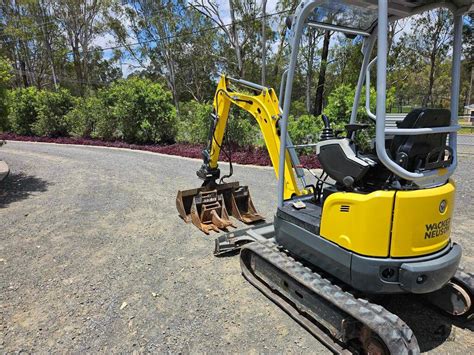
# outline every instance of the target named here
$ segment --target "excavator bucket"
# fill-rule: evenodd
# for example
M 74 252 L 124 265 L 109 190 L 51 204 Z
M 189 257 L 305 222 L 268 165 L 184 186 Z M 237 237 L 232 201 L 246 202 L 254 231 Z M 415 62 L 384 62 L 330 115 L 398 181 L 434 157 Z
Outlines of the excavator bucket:
M 176 202 L 177 209 L 181 217 L 187 223 L 192 223 L 208 235 L 210 231 L 216 231 L 225 230 L 229 227 L 237 228 L 234 223 L 229 219 L 229 214 L 245 223 L 251 223 L 265 219 L 256 211 L 247 186 L 240 186 L 238 182 L 231 182 L 233 183 L 218 184 L 214 188 L 204 187 L 187 190 L 180 190 L 177 195 Z
M 264 219 L 261 215 L 257 213 L 249 192 L 248 186 L 240 186 L 232 191 L 231 201 L 232 207 L 232 214 L 234 217 L 247 224 L 253 223 Z

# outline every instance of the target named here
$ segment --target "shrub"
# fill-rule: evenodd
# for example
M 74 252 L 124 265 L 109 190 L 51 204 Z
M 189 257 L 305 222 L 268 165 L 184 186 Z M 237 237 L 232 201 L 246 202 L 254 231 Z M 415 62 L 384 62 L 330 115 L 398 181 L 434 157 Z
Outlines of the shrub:
M 181 105 L 178 127 L 178 141 L 199 144 L 203 144 L 207 142 L 210 128 L 212 123 L 211 118 L 211 114 L 213 110 L 212 105 L 208 103 L 200 103 L 196 101 L 190 101 Z M 233 105 L 230 111 L 227 126 L 227 137 L 232 144 L 242 147 L 246 147 L 256 144 L 259 135 L 259 131 L 255 119 L 247 112 Z
M 321 119 L 312 115 L 303 115 L 295 119 L 295 117 L 291 115 L 289 119 L 288 128 L 293 144 L 305 144 L 319 141 L 319 136 L 323 126 Z
M 353 99 L 355 92 L 355 88 L 352 88 L 348 85 L 341 85 L 334 90 L 329 96 L 328 101 L 329 103 L 324 110 L 325 113 L 333 124 L 333 129 L 343 129 L 345 124 L 349 123 L 352 110 Z M 370 123 L 369 128 L 358 133 L 356 137 L 356 141 L 363 150 L 370 148 L 372 140 L 375 134 L 375 126 L 367 114 L 365 107 L 365 91 L 363 91 L 360 100 L 357 112 L 357 122 L 366 123 Z M 376 92 L 374 88 L 370 88 L 370 109 L 375 115 L 376 101 Z M 393 88 L 387 91 L 387 101 L 386 106 L 387 108 L 394 104 L 395 97 Z
M 10 127 L 13 132 L 19 135 L 25 135 L 29 136 L 33 135 L 33 124 L 37 121 L 38 117 L 37 107 L 38 91 L 35 87 L 31 87 L 27 88 L 22 88 L 11 90 L 9 93 L 9 113 L 8 118 Z
M 239 107 L 233 106 L 230 111 L 228 125 L 227 129 L 227 133 L 228 138 L 231 143 L 240 147 L 247 147 L 255 145 L 261 135 L 261 133 L 257 123 L 255 119 L 249 112 L 245 111 Z
M 64 89 L 60 89 L 57 91 L 49 91 L 45 90 L 39 91 L 35 102 L 38 119 L 33 123 L 32 128 L 33 133 L 40 136 L 48 136 L 55 137 L 68 135 L 68 126 L 65 117 L 68 112 L 74 107 L 75 100 L 68 90 Z
M 330 119 L 333 123 L 340 125 L 349 123 L 352 110 L 352 106 L 355 93 L 355 88 L 343 84 L 336 88 L 328 97 L 328 105 L 325 107 L 324 112 Z M 363 89 L 358 108 L 357 121 L 360 122 L 371 122 L 365 110 L 365 92 Z M 375 115 L 376 97 L 376 92 L 374 88 L 370 88 L 370 106 L 371 110 Z M 395 97 L 394 94 L 394 90 L 393 88 L 387 91 L 387 102 L 386 106 L 387 108 L 393 105 Z
M 181 105 L 178 120 L 178 128 L 177 141 L 196 144 L 201 144 L 207 142 L 211 121 L 212 104 L 206 103 L 202 103 L 192 100 L 193 101 L 186 102 Z
M 299 117 L 303 115 L 308 115 L 308 111 L 306 106 L 306 102 L 304 98 L 297 100 L 293 100 L 291 103 L 291 107 L 290 111 L 295 117 Z M 283 102 L 280 102 L 280 106 L 283 107 Z
M 94 137 L 106 139 L 121 139 L 127 142 L 147 143 L 152 142 L 170 143 L 175 141 L 176 133 L 176 113 L 172 101 L 171 93 L 158 84 L 147 79 L 135 78 L 116 81 L 109 89 L 101 91 L 99 97 L 107 114 L 99 116 L 93 133 Z
M 75 107 L 66 114 L 65 118 L 69 135 L 76 137 L 83 137 L 88 138 L 93 137 L 96 129 L 96 124 L 102 120 L 106 121 L 107 113 L 104 107 L 102 99 L 98 96 L 91 96 L 77 100 Z

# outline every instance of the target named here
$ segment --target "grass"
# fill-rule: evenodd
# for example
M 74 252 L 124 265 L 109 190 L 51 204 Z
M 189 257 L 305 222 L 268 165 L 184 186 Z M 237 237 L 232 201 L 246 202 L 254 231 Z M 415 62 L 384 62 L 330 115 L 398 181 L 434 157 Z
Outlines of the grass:
M 461 129 L 457 132 L 460 134 L 474 134 L 474 126 L 461 126 Z

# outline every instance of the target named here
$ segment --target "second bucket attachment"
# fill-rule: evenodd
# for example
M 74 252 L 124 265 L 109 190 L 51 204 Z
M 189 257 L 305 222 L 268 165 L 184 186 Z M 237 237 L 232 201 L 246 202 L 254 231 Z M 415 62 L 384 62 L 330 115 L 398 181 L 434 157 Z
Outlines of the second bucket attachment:
M 251 198 L 248 186 L 240 186 L 240 187 L 233 189 L 231 202 L 232 208 L 232 216 L 247 224 L 253 223 L 259 221 L 264 220 L 264 217 L 257 213 L 256 209 Z

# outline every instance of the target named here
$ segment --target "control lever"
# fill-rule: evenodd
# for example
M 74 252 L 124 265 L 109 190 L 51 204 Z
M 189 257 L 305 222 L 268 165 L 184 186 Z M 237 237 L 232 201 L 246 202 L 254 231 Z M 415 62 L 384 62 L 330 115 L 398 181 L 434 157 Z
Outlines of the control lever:
M 322 114 L 321 117 L 324 123 L 324 128 L 321 133 L 320 140 L 321 141 L 323 141 L 335 138 L 334 131 L 331 127 L 329 119 L 325 114 Z

